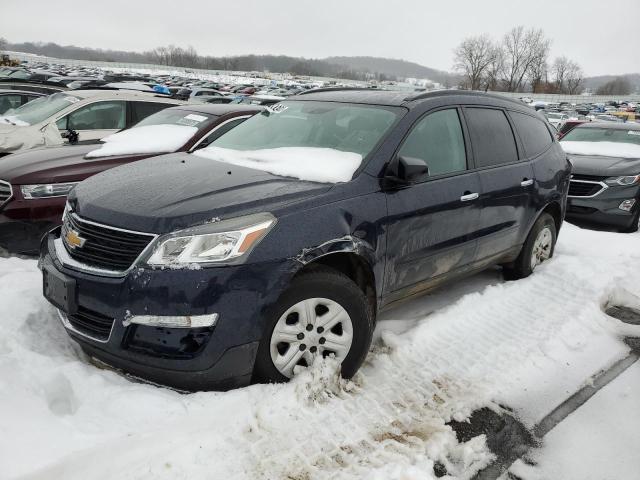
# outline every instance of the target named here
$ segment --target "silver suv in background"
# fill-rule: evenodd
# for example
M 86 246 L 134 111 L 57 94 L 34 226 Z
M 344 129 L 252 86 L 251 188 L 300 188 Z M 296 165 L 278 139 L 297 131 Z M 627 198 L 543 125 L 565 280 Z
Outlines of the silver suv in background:
M 112 90 L 82 90 L 70 92 L 61 92 L 32 101 L 16 109 L 10 110 L 0 117 L 0 156 L 36 147 L 61 145 L 70 140 L 74 143 L 93 143 L 109 135 L 134 124 L 150 115 L 168 107 L 183 104 L 184 102 L 153 94 Z

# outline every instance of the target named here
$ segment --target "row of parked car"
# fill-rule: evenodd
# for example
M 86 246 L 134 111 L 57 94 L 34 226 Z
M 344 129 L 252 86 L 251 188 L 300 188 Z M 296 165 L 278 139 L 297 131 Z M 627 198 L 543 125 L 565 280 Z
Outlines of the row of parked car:
M 558 143 L 555 129 L 529 106 L 494 95 L 463 91 L 409 92 L 329 88 L 302 92 L 270 105 L 188 103 L 157 92 L 93 89 L 65 90 L 30 102 L 0 118 L 0 143 L 6 155 L 0 159 L 0 245 L 14 252 L 39 253 L 44 295 L 55 308 L 68 333 L 89 355 L 114 368 L 157 383 L 190 390 L 233 387 L 255 381 L 284 381 L 319 357 L 335 356 L 347 378 L 355 373 L 366 358 L 378 312 L 399 301 L 488 266 L 500 265 L 511 280 L 526 277 L 553 255 L 555 243 L 565 217 L 609 223 L 630 232 L 640 224 L 640 124 L 596 122 L 577 126 Z

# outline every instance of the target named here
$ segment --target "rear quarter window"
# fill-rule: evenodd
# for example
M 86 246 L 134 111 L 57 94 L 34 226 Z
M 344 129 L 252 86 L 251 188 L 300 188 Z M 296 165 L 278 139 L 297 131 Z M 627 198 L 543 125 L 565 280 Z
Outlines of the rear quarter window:
M 543 153 L 553 142 L 551 134 L 544 123 L 540 120 L 532 116 L 526 114 L 515 112 L 509 112 L 522 143 L 525 151 L 526 157 L 531 158 Z

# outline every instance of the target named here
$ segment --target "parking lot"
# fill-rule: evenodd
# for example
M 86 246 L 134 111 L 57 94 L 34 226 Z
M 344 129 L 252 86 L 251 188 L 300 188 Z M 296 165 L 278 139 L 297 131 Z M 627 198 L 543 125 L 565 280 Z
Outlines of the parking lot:
M 635 446 L 640 440 L 637 400 L 640 382 L 640 248 L 637 159 L 640 155 L 640 107 L 635 96 L 571 100 L 419 89 L 401 82 L 354 82 L 241 72 L 195 72 L 108 68 L 32 58 L 0 70 L 0 133 L 0 479 L 404 479 L 434 478 L 528 480 L 636 478 L 640 463 Z M 314 289 L 313 277 L 324 278 L 329 310 L 337 303 L 350 321 L 323 336 L 322 312 L 291 334 L 298 292 Z M 481 164 L 482 149 L 499 141 L 498 127 L 489 135 L 478 134 L 491 118 L 473 116 L 498 112 L 514 153 L 500 165 Z M 342 295 L 355 293 L 370 324 L 371 345 L 357 337 L 356 306 L 339 304 Z M 410 138 L 417 131 L 431 142 L 449 141 L 443 154 L 424 157 Z M 347 378 L 338 340 L 350 335 L 347 343 L 364 349 Z M 419 123 L 440 112 L 451 113 L 433 131 Z M 511 168 L 509 187 L 499 187 L 498 168 Z M 262 329 L 275 337 L 282 323 L 282 342 L 263 343 Z M 344 259 L 351 254 L 372 263 L 370 270 Z M 201 365 L 215 357 L 210 384 Z M 454 184 L 468 172 L 472 187 Z M 304 130 L 313 143 L 305 144 L 295 136 Z M 465 257 L 486 254 L 467 268 Z M 243 360 L 219 361 L 231 352 Z M 275 317 L 267 329 L 259 318 Z M 467 246 L 449 250 L 462 237 Z

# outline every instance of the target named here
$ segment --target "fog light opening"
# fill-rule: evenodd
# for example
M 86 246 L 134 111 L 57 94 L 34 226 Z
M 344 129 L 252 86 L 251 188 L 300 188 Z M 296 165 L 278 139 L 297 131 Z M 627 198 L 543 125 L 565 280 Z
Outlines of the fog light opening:
M 144 315 L 128 315 L 123 322 L 123 326 L 128 326 L 133 324 L 156 327 L 175 328 L 190 328 L 213 327 L 217 322 L 219 315 L 216 313 L 211 314 L 194 316 L 166 316 Z
M 636 202 L 636 199 L 627 199 L 629 200 L 624 200 L 619 206 L 618 208 L 623 211 L 630 212 L 634 206 Z

